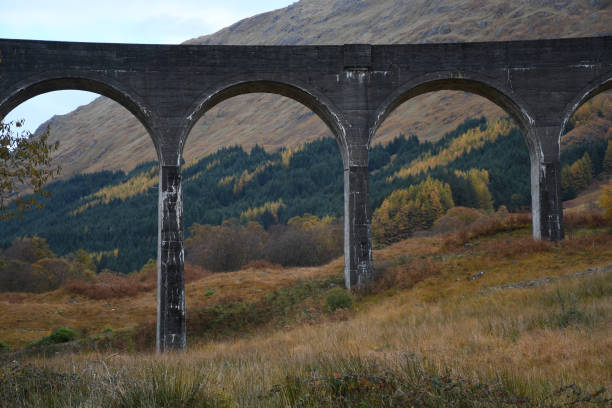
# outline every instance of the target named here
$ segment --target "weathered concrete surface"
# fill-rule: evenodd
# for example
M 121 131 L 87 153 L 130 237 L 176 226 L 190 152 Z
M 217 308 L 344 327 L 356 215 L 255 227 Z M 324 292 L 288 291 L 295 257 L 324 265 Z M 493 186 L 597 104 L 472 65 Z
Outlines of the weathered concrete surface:
M 184 269 L 183 227 L 182 222 L 182 196 L 180 166 L 161 166 L 160 171 L 159 196 L 159 204 L 158 267 L 157 344 L 157 352 L 173 349 L 183 349 L 186 345 L 186 335 Z
M 158 350 L 185 348 L 185 305 L 183 271 L 183 236 L 180 167 L 182 150 L 191 129 L 199 118 L 218 103 L 237 95 L 254 92 L 269 92 L 295 99 L 311 109 L 328 125 L 338 140 L 345 170 L 345 264 L 346 286 L 350 288 L 367 284 L 372 276 L 371 212 L 369 205 L 368 154 L 369 144 L 379 125 L 401 103 L 423 93 L 446 89 L 472 92 L 489 99 L 506 110 L 522 128 L 530 152 L 534 238 L 563 239 L 563 227 L 559 173 L 559 140 L 565 124 L 575 109 L 595 94 L 612 88 L 612 37 L 574 39 L 483 43 L 373 46 L 365 44 L 338 46 L 169 46 L 0 40 L 0 118 L 24 101 L 44 92 L 63 89 L 76 89 L 96 92 L 113 99 L 131 111 L 147 129 L 157 150 L 160 166 L 158 269 L 159 276 L 158 313 Z

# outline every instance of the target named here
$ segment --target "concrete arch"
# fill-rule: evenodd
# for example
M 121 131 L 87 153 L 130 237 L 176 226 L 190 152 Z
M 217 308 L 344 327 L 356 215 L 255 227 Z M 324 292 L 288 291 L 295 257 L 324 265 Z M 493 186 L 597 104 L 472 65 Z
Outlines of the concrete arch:
M 398 107 L 405 102 L 420 95 L 432 92 L 446 90 L 452 90 L 469 92 L 485 98 L 496 104 L 509 114 L 519 125 L 523 133 L 530 152 L 535 150 L 538 141 L 529 139 L 529 131 L 534 121 L 522 106 L 527 106 L 521 102 L 519 97 L 503 87 L 491 81 L 484 79 L 482 74 L 474 74 L 463 72 L 435 72 L 409 81 L 399 87 L 390 95 L 386 99 L 376 111 L 375 120 L 369 134 L 369 143 L 371 143 L 376 132 L 385 119 Z
M 571 117 L 577 109 L 590 99 L 605 91 L 612 89 L 612 72 L 608 72 L 590 83 L 585 87 L 567 104 L 562 113 L 562 122 L 559 135 L 559 142 Z
M 134 115 L 149 133 L 156 150 L 159 154 L 158 146 L 159 142 L 153 130 L 153 116 L 151 111 L 135 92 L 128 89 L 110 78 L 85 75 L 81 72 L 73 74 L 64 72 L 60 73 L 48 73 L 42 78 L 38 76 L 21 81 L 8 90 L 6 97 L 0 100 L 0 118 L 4 118 L 9 112 L 22 103 L 36 96 L 49 92 L 63 90 L 73 90 L 90 91 L 109 98 L 118 103 Z
M 187 115 L 188 124 L 181 138 L 181 156 L 189 134 L 199 119 L 208 111 L 221 102 L 236 96 L 253 93 L 269 93 L 287 97 L 302 104 L 316 114 L 328 127 L 339 143 L 340 149 L 345 165 L 348 159 L 347 146 L 347 126 L 340 112 L 328 98 L 318 91 L 301 84 L 295 80 L 285 81 L 264 77 L 256 79 L 234 79 L 205 93 L 190 109 Z

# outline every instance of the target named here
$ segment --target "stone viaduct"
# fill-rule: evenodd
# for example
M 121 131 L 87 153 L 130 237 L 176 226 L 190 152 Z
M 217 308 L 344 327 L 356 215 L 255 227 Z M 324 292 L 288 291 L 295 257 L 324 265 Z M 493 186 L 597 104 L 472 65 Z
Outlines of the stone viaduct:
M 296 100 L 312 110 L 326 123 L 337 139 L 344 165 L 345 235 L 345 278 L 348 289 L 366 285 L 372 276 L 371 212 L 369 202 L 368 159 L 369 145 L 379 125 L 400 104 L 423 93 L 441 90 L 467 91 L 489 99 L 504 109 L 521 127 L 530 153 L 533 227 L 533 239 L 563 240 L 562 205 L 560 198 L 560 137 L 570 116 L 587 99 L 612 87 L 612 37 L 504 42 L 414 45 L 254 46 L 141 45 L 35 41 L 0 39 L 0 119 L 23 101 L 45 92 L 67 89 L 92 91 L 115 100 L 135 115 L 148 131 L 157 152 L 159 161 L 158 310 L 157 349 L 161 351 L 185 348 L 186 342 L 181 172 L 181 156 L 191 129 L 201 116 L 217 104 L 234 96 L 256 92 L 274 93 Z

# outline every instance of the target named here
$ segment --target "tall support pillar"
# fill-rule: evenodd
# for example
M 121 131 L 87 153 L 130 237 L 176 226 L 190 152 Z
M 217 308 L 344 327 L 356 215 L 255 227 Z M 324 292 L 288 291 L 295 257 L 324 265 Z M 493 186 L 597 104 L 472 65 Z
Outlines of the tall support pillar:
M 159 193 L 158 265 L 158 293 L 157 316 L 157 353 L 175 350 L 185 349 L 186 344 L 185 294 L 184 275 L 184 258 L 182 212 L 183 208 L 180 166 L 161 166 L 160 170 Z
M 559 139 L 560 129 L 556 126 L 536 127 L 531 130 L 531 139 L 536 141 L 535 150 L 531 152 L 531 179 L 533 236 L 535 240 L 545 239 L 556 241 L 564 240 L 563 215 L 561 192 L 561 180 Z
M 365 165 L 349 166 L 344 171 L 345 220 L 345 282 L 348 289 L 359 289 L 364 287 L 373 279 L 372 254 L 371 222 L 369 179 L 369 173 L 367 163 L 367 151 L 366 149 Z
M 344 172 L 345 218 L 345 285 L 348 289 L 361 291 L 373 280 L 370 198 L 368 162 L 369 154 L 369 141 L 372 112 L 369 102 L 370 83 L 372 64 L 372 46 L 367 44 L 349 44 L 343 46 L 344 70 L 339 79 L 342 85 L 344 119 L 348 124 L 345 136 Z

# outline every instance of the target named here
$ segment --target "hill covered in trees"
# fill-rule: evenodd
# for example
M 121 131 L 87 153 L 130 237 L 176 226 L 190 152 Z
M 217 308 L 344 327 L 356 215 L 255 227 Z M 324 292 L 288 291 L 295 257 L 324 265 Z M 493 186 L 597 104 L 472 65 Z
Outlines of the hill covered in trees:
M 511 210 L 528 210 L 530 203 L 529 156 L 521 134 L 506 118 L 490 122 L 482 117 L 468 120 L 436 142 L 422 142 L 415 136 L 400 135 L 388 143 L 373 146 L 370 159 L 372 206 L 375 224 L 394 217 L 391 203 L 398 190 L 414 191 L 398 201 L 415 203 L 417 223 L 404 226 L 401 234 L 391 233 L 391 242 L 420 229 L 426 229 L 451 206 L 473 207 L 488 211 L 504 206 Z M 299 218 L 309 214 L 316 217 L 334 231 L 344 208 L 342 163 L 336 140 L 324 138 L 293 148 L 270 153 L 258 146 L 249 152 L 238 146 L 224 148 L 199 160 L 184 164 L 183 176 L 184 220 L 190 244 L 187 253 L 188 258 L 205 250 L 197 245 L 197 236 L 203 243 L 213 228 L 233 219 L 236 226 L 246 227 L 253 221 L 262 227 L 259 237 L 286 234 L 273 226 L 302 223 Z M 7 249 L 16 238 L 36 235 L 47 240 L 51 250 L 60 257 L 83 249 L 91 254 L 98 272 L 108 269 L 125 273 L 140 269 L 148 260 L 156 258 L 158 175 L 155 163 L 145 163 L 128 173 L 107 171 L 76 176 L 66 181 L 58 181 L 47 186 L 52 197 L 43 200 L 44 210 L 25 213 L 22 219 L 2 224 L 3 234 L 0 245 Z M 608 139 L 601 138 L 568 145 L 562 152 L 565 197 L 571 198 L 602 172 L 612 153 Z M 314 259 L 329 259 L 340 252 L 342 246 L 329 254 Z M 300 237 L 316 247 L 310 232 Z M 445 199 L 436 204 L 431 199 L 441 193 Z M 273 257 L 268 257 L 270 261 L 292 264 Z

